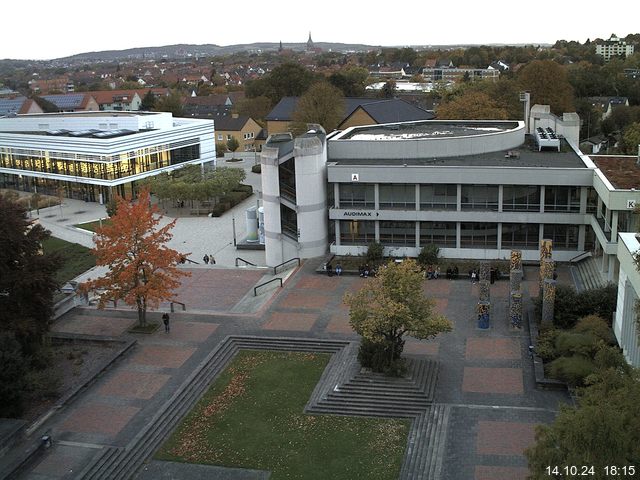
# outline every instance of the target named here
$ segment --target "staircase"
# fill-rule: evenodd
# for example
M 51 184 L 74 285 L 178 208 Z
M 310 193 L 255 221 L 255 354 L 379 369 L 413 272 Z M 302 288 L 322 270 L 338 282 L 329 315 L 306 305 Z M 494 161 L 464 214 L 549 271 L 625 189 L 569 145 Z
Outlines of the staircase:
M 607 279 L 600 271 L 600 262 L 602 261 L 601 257 L 590 257 L 571 265 L 571 270 L 575 285 L 578 292 L 602 287 L 607 285 Z

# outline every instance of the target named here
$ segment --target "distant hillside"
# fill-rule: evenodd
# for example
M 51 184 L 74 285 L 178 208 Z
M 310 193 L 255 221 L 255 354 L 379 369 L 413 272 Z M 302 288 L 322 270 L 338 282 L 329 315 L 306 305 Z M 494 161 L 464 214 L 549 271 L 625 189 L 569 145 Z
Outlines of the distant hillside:
M 67 57 L 56 59 L 58 61 L 112 61 L 129 59 L 152 58 L 182 58 L 186 57 L 227 55 L 244 51 L 277 51 L 280 43 L 266 42 L 243 44 L 224 46 L 212 44 L 195 45 L 191 44 L 182 44 L 153 47 L 142 47 L 123 50 L 114 50 L 83 53 Z M 378 47 L 359 44 L 351 44 L 319 42 L 313 45 L 325 51 L 337 51 L 341 52 L 352 51 L 367 51 Z M 306 49 L 306 43 L 283 43 L 283 48 L 295 50 L 302 50 Z

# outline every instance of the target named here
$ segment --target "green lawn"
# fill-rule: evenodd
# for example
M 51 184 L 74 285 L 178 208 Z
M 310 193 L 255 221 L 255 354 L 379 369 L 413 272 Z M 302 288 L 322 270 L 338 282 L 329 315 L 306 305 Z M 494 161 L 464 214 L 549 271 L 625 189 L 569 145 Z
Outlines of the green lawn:
M 74 225 L 75 227 L 90 231 L 95 233 L 96 231 L 100 226 L 100 221 L 98 220 L 99 221 L 85 222 L 87 223 L 78 224 Z M 109 223 L 109 219 L 106 219 L 102 221 L 103 226 L 104 225 Z
M 245 351 L 241 352 L 198 403 L 156 455 L 157 459 L 273 471 L 271 480 L 287 479 L 348 480 L 360 479 L 393 480 L 398 478 L 410 424 L 410 420 L 362 418 L 303 414 L 303 410 L 329 359 L 329 355 L 286 352 Z
M 56 280 L 62 285 L 95 266 L 95 257 L 91 254 L 90 249 L 75 243 L 71 243 L 54 237 L 50 237 L 41 244 L 45 253 L 57 253 L 62 257 L 63 261 L 61 268 L 57 271 Z

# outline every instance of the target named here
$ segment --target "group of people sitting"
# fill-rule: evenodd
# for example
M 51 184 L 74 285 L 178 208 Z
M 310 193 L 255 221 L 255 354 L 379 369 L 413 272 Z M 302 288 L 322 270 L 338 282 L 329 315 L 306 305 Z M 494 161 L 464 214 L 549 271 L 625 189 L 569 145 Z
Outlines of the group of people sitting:
M 424 273 L 425 278 L 429 280 L 432 279 L 438 279 L 441 275 L 440 267 L 438 266 L 433 267 L 432 265 L 429 265 Z M 446 279 L 457 279 L 459 274 L 459 270 L 457 266 L 452 266 L 454 267 L 449 266 L 446 271 Z
M 328 276 L 333 276 L 334 271 L 332 266 L 331 263 L 327 263 L 326 268 L 326 269 Z M 340 263 L 337 263 L 335 269 L 335 273 L 337 276 L 341 276 L 342 272 L 342 267 Z

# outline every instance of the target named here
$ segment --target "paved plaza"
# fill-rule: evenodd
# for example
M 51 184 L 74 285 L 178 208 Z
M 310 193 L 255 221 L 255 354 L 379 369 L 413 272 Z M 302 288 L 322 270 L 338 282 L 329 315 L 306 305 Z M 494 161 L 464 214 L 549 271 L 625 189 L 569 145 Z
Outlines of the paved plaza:
M 172 246 L 199 260 L 205 253 L 216 255 L 216 266 L 188 265 L 191 274 L 177 291 L 178 300 L 186 304 L 186 311 L 177 310 L 171 314 L 171 333 L 160 330 L 148 335 L 127 333 L 136 320 L 136 313 L 124 305 L 99 311 L 93 306 L 77 308 L 57 320 L 51 330 L 57 334 L 86 335 L 137 341 L 135 345 L 68 405 L 49 416 L 32 437 L 48 431 L 54 438 L 53 446 L 21 476 L 26 480 L 74 479 L 105 448 L 125 448 L 155 416 L 188 378 L 228 335 L 245 335 L 343 340 L 358 340 L 348 323 L 348 309 L 342 302 L 344 294 L 356 292 L 369 280 L 354 276 L 328 277 L 314 272 L 323 259 L 308 260 L 300 267 L 279 276 L 285 278 L 284 286 L 254 297 L 253 287 L 272 277 L 265 269 L 234 268 L 236 255 L 264 265 L 264 251 L 238 252 L 232 245 L 232 218 L 236 219 L 237 238 L 244 236 L 244 208 L 255 204 L 255 195 L 221 218 L 178 218 Z M 442 458 L 442 480 L 525 480 L 527 471 L 523 450 L 533 443 L 536 424 L 552 422 L 561 403 L 569 401 L 565 392 L 536 390 L 527 328 L 515 332 L 507 324 L 508 281 L 499 281 L 491 286 L 492 318 L 490 330 L 476 329 L 475 311 L 479 287 L 465 279 L 424 281 L 424 293 L 435 300 L 435 308 L 454 322 L 454 331 L 425 342 L 408 337 L 404 354 L 439 361 L 440 369 L 433 403 L 447 406 L 451 411 Z M 67 200 L 61 216 L 59 207 L 41 211 L 42 222 L 55 236 L 91 246 L 91 234 L 77 230 L 72 225 L 104 216 L 103 207 Z M 531 268 L 522 286 L 527 302 L 537 291 L 536 270 Z M 219 478 L 262 478 L 262 474 L 248 471 L 235 476 L 224 470 Z M 168 478 L 175 465 L 164 468 L 155 461 L 146 467 Z M 170 305 L 161 305 L 159 311 L 148 313 L 151 320 L 159 320 L 162 311 L 168 311 Z M 560 267 L 559 281 L 570 282 L 568 273 Z M 205 474 L 193 467 L 193 478 L 205 478 Z

